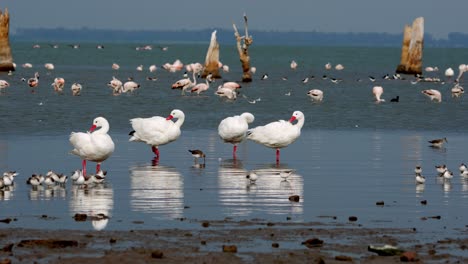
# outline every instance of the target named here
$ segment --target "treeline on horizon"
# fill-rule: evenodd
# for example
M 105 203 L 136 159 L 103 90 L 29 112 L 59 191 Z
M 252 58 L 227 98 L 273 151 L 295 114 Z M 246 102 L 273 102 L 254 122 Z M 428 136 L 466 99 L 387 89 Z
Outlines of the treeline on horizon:
M 76 29 L 54 28 L 56 29 L 42 28 L 19 28 L 14 33 L 10 33 L 10 41 L 24 41 L 47 42 L 119 42 L 142 43 L 209 43 L 210 37 L 214 29 L 192 30 L 122 30 L 92 29 L 86 28 Z M 369 46 L 392 47 L 401 47 L 403 34 L 377 33 L 337 33 L 330 32 L 266 31 L 250 30 L 249 34 L 253 36 L 255 45 L 302 45 L 325 46 Z M 468 47 L 468 34 L 454 32 L 450 32 L 447 39 L 440 39 L 434 38 L 431 34 L 425 33 L 424 38 L 424 47 Z M 235 40 L 233 30 L 217 29 L 217 39 L 220 44 L 235 44 Z

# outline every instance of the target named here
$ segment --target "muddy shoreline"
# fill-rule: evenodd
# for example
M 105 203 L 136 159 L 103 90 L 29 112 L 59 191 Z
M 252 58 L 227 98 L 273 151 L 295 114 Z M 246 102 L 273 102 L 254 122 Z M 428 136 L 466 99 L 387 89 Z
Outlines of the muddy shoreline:
M 404 252 L 416 253 L 413 260 L 423 263 L 468 263 L 468 239 L 465 230 L 461 230 L 456 237 L 435 237 L 430 241 L 420 242 L 418 230 L 414 228 L 366 228 L 354 223 L 342 224 L 328 224 L 316 222 L 304 223 L 278 222 L 269 222 L 261 220 L 241 221 L 223 220 L 225 221 L 199 221 L 200 229 L 164 229 L 119 231 L 45 230 L 17 228 L 9 228 L 7 223 L 0 225 L 0 263 L 146 263 L 150 262 L 175 263 L 266 263 L 339 263 L 347 262 L 360 263 L 398 263 L 405 259 L 400 253 L 393 256 L 381 256 L 368 250 L 369 245 L 389 245 L 396 246 Z

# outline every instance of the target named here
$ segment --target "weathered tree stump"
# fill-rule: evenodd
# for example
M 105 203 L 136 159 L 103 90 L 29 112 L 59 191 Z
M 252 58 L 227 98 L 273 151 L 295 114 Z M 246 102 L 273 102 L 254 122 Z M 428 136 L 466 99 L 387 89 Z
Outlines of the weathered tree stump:
M 4 14 L 0 9 L 0 72 L 9 71 L 14 71 L 13 60 L 10 46 L 9 41 L 9 15 L 8 10 L 6 7 Z
M 205 61 L 205 66 L 201 78 L 206 78 L 210 73 L 212 76 L 212 78 L 216 79 L 220 79 L 221 77 L 220 73 L 219 72 L 219 44 L 217 41 L 216 34 L 216 30 L 212 32 L 210 43 L 207 53 Z
M 412 26 L 406 25 L 404 29 L 402 49 L 401 56 L 401 60 L 396 70 L 397 73 L 410 74 L 421 74 L 422 72 L 423 43 L 424 33 L 424 17 L 419 17 L 414 20 Z
M 252 74 L 250 68 L 250 57 L 248 51 L 249 46 L 253 43 L 253 41 L 252 36 L 249 36 L 248 32 L 248 28 L 247 17 L 244 13 L 245 31 L 245 36 L 241 36 L 239 33 L 235 24 L 233 24 L 234 32 L 234 34 L 236 38 L 237 43 L 237 47 L 239 54 L 243 72 L 242 78 L 242 82 L 251 82 L 252 80 Z

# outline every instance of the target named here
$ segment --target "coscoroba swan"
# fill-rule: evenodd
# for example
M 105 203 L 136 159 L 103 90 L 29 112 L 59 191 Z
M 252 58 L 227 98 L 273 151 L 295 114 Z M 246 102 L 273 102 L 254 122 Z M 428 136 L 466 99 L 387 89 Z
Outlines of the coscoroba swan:
M 134 118 L 130 120 L 133 130 L 129 134 L 131 137 L 129 141 L 143 142 L 151 146 L 153 152 L 158 160 L 160 155 L 159 152 L 158 147 L 174 141 L 181 135 L 181 127 L 184 122 L 185 116 L 182 110 L 174 109 L 167 118 L 159 116 L 155 116 L 148 118 Z M 171 121 L 173 118 L 177 118 L 176 122 Z
M 221 121 L 218 127 L 218 133 L 220 137 L 224 142 L 233 144 L 233 158 L 236 159 L 237 144 L 243 141 L 246 136 L 246 133 L 248 129 L 248 124 L 254 122 L 254 116 L 250 113 L 246 112 L 242 114 L 225 118 Z
M 74 148 L 70 153 L 78 156 L 83 159 L 82 166 L 83 175 L 86 176 L 86 161 L 88 160 L 93 162 L 97 162 L 96 171 L 97 173 L 100 169 L 100 166 L 102 162 L 109 158 L 113 152 L 115 147 L 114 143 L 112 139 L 108 134 L 109 129 L 110 127 L 108 121 L 103 117 L 98 117 L 94 119 L 93 124 L 89 132 L 72 132 L 69 139 Z M 101 128 L 97 130 L 96 128 Z
M 304 115 L 301 111 L 294 111 L 289 121 L 281 120 L 274 122 L 268 124 L 263 126 L 259 126 L 248 130 L 247 133 L 247 138 L 255 142 L 263 145 L 267 147 L 274 148 L 276 149 L 276 162 L 279 163 L 280 157 L 280 149 L 285 147 L 289 145 L 299 138 L 305 120 Z M 292 123 L 297 120 L 296 124 Z

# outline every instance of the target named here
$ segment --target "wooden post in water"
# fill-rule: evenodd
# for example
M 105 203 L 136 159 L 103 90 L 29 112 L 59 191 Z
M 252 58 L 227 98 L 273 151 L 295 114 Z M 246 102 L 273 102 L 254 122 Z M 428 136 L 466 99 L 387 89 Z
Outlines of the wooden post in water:
M 204 78 L 210 74 L 212 75 L 212 78 L 216 79 L 220 79 L 221 77 L 220 73 L 219 72 L 219 44 L 217 41 L 216 35 L 217 31 L 216 30 L 212 32 L 210 43 L 207 53 L 205 61 L 205 65 L 204 70 L 201 77 Z
M 235 24 L 233 24 L 234 32 L 235 37 L 236 37 L 238 53 L 239 53 L 240 59 L 242 66 L 243 73 L 242 78 L 242 82 L 251 82 L 252 80 L 252 74 L 250 70 L 250 57 L 248 51 L 249 46 L 253 43 L 253 41 L 252 37 L 248 33 L 248 28 L 247 17 L 245 13 L 244 15 L 245 29 L 245 36 L 240 36 L 240 35 Z
M 423 43 L 424 33 L 424 17 L 419 17 L 414 20 L 412 26 L 406 25 L 404 29 L 402 49 L 401 57 L 401 61 L 396 70 L 397 73 L 410 74 L 421 74 L 422 72 Z
M 13 60 L 10 46 L 9 41 L 9 15 L 8 10 L 6 7 L 4 14 L 0 9 L 0 72 L 9 71 L 14 71 Z

